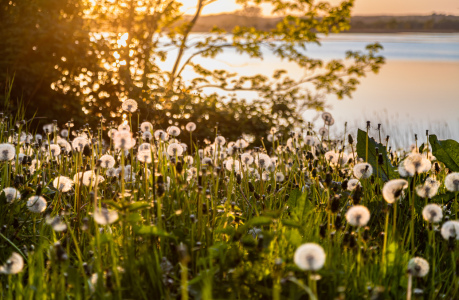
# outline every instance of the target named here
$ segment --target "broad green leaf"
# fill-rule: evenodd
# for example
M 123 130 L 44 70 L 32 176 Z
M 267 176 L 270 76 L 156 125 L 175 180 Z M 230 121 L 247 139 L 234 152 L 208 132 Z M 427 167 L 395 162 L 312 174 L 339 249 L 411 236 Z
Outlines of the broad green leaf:
M 395 167 L 392 166 L 386 150 L 385 146 L 377 142 L 372 138 L 368 137 L 368 163 L 373 167 L 373 171 L 374 175 L 379 174 L 384 181 L 386 181 L 397 178 L 399 177 L 397 172 L 395 171 Z M 367 133 L 359 129 L 357 139 L 357 153 L 359 157 L 364 158 L 366 157 L 366 147 Z M 383 164 L 381 165 L 378 164 L 378 155 L 376 155 L 376 147 L 383 156 Z
M 447 168 L 455 172 L 459 172 L 459 143 L 453 140 L 438 140 L 436 135 L 429 135 L 429 141 L 431 145 L 433 154 L 440 162 L 444 163 Z
M 249 220 L 247 223 L 250 226 L 258 226 L 269 225 L 272 223 L 272 219 L 268 217 L 262 216 L 258 216 L 260 217 L 255 217 Z

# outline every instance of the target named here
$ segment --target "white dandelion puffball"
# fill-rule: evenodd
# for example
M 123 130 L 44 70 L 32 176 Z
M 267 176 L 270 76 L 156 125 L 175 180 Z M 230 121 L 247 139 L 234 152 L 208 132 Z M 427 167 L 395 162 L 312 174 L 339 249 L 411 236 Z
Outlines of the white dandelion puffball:
M 64 193 L 70 191 L 72 188 L 74 183 L 73 182 L 71 179 L 65 176 L 59 176 L 54 179 L 53 184 L 54 188 L 55 188 L 59 191 Z
M 30 197 L 27 202 L 27 207 L 29 210 L 30 211 L 34 213 L 41 213 L 46 209 L 47 205 L 47 203 L 45 199 L 41 196 L 36 195 L 31 197 Z
M 100 208 L 96 207 L 94 213 L 93 217 L 96 222 L 97 223 L 101 225 L 106 225 L 111 224 L 118 220 L 118 215 L 117 211 L 113 210 L 109 210 L 105 208 Z
M 246 152 L 241 155 L 241 161 L 244 165 L 249 166 L 254 162 L 254 160 L 253 156 L 249 153 Z
M 0 273 L 3 274 L 16 274 L 22 271 L 23 270 L 24 264 L 23 257 L 19 254 L 15 252 L 14 251 L 3 266 L 0 266 Z
M 82 181 L 83 185 L 88 186 L 95 186 L 96 182 L 96 177 L 97 179 L 97 185 L 104 181 L 104 177 L 100 175 L 99 174 L 97 178 L 97 174 L 92 170 L 88 170 L 90 171 L 85 171 L 82 176 Z
M 15 148 L 12 144 L 4 143 L 2 144 L 0 144 L 0 161 L 9 161 L 15 158 Z
M 418 153 L 412 153 L 408 155 L 408 156 L 403 162 L 403 166 L 409 176 L 413 176 L 416 174 L 427 172 L 431 169 L 431 163 L 429 159 Z
M 138 161 L 143 162 L 141 163 L 146 163 L 148 164 L 152 162 L 152 158 L 150 149 L 145 151 L 140 151 L 137 153 L 137 157 Z
M 302 270 L 311 270 L 316 271 L 320 269 L 324 266 L 326 257 L 324 250 L 320 245 L 313 243 L 306 243 L 297 248 L 294 254 L 294 261 L 297 266 Z
M 361 186 L 360 181 L 357 179 L 351 179 L 348 181 L 347 188 L 349 191 L 353 191 L 357 186 L 357 185 Z
M 459 221 L 455 220 L 451 220 L 446 222 L 442 225 L 441 232 L 442 237 L 446 240 L 453 239 L 459 240 Z
M 225 167 L 228 171 L 232 171 L 239 172 L 241 168 L 241 165 L 239 161 L 238 160 L 234 160 L 231 158 L 225 162 Z
M 278 172 L 275 174 L 276 182 L 283 182 L 285 178 L 285 176 L 282 172 Z
M 183 151 L 183 149 L 181 145 L 177 143 L 171 143 L 167 148 L 167 154 L 173 157 L 182 155 Z
M 153 127 L 152 123 L 145 121 L 146 122 L 142 122 L 140 126 L 141 131 L 145 133 L 146 132 L 150 132 L 153 128 Z
M 240 139 L 235 142 L 234 147 L 241 149 L 247 148 L 249 144 L 246 140 L 242 139 Z
M 215 144 L 221 146 L 222 146 L 226 143 L 226 139 L 222 136 L 217 136 L 215 139 Z
M 114 143 L 115 149 L 126 150 L 128 150 L 135 146 L 136 140 L 132 137 L 132 133 L 128 131 L 119 131 L 115 133 L 114 139 Z
M 436 204 L 429 204 L 425 206 L 422 212 L 423 218 L 427 221 L 433 223 L 439 223 L 442 219 L 443 215 L 442 210 L 440 206 Z
M 78 152 L 82 152 L 85 146 L 88 145 L 89 142 L 87 138 L 83 137 L 76 137 L 72 142 L 72 146 L 74 150 Z
M 408 272 L 412 275 L 416 277 L 423 277 L 427 275 L 429 271 L 429 264 L 424 258 L 418 257 L 413 257 L 408 263 Z
M 148 140 L 149 141 L 153 139 L 153 135 L 150 131 L 146 131 L 142 133 L 142 139 L 146 141 Z
M 108 154 L 107 154 L 100 156 L 101 166 L 101 167 L 106 169 L 113 168 L 115 164 L 115 160 L 113 156 Z
M 265 168 L 269 166 L 271 163 L 271 159 L 268 155 L 261 153 L 260 153 L 257 155 L 257 159 L 255 161 L 257 166 L 261 168 Z
M 456 172 L 448 174 L 445 178 L 445 185 L 446 189 L 452 192 L 458 192 L 459 190 L 459 173 L 457 172 Z
M 60 155 L 61 153 L 61 149 L 59 145 L 53 144 L 49 146 L 49 151 L 52 157 L 56 157 Z
M 396 179 L 386 182 L 382 190 L 382 193 L 383 197 L 387 203 L 393 203 L 400 198 L 401 195 L 404 189 L 408 188 L 408 181 L 407 181 L 403 179 Z
M 146 150 L 150 151 L 151 149 L 151 145 L 148 143 L 142 143 L 140 146 L 139 144 L 138 151 L 148 151 Z
M 359 227 L 367 225 L 368 222 L 370 218 L 370 212 L 367 207 L 361 205 L 357 205 L 352 207 L 346 212 L 346 219 L 347 221 L 350 225 Z
M 118 126 L 118 131 L 130 131 L 130 127 L 127 123 L 123 123 Z
M 429 199 L 433 197 L 437 194 L 439 186 L 441 186 L 437 183 L 428 183 L 427 181 L 422 185 L 420 185 L 416 187 L 416 192 L 419 197 L 424 198 L 429 198 Z
M 195 123 L 194 122 L 190 122 L 188 123 L 187 123 L 185 128 L 188 132 L 192 132 L 196 130 L 197 127 Z
M 3 191 L 5 195 L 7 203 L 11 203 L 17 200 L 21 199 L 21 195 L 19 191 L 13 187 L 6 187 L 8 188 L 4 188 Z
M 136 101 L 132 99 L 127 99 L 129 100 L 125 100 L 122 104 L 122 108 L 124 111 L 132 113 L 136 111 L 138 107 L 138 105 Z
M 108 130 L 108 133 L 107 133 L 110 139 L 114 139 L 115 133 L 119 130 L 117 130 L 113 128 L 112 128 Z
M 154 136 L 156 140 L 160 140 L 161 139 L 163 141 L 167 141 L 169 138 L 169 133 L 168 135 L 165 131 L 161 130 L 157 130 L 154 132 Z
M 171 126 L 167 129 L 167 133 L 172 136 L 177 137 L 179 134 L 180 136 L 181 130 L 176 126 Z
M 60 216 L 53 217 L 47 216 L 46 219 L 46 224 L 50 225 L 54 231 L 59 232 L 65 231 L 67 228 L 67 226 L 65 222 L 63 222 Z
M 373 169 L 371 165 L 367 163 L 359 163 L 354 166 L 353 171 L 354 176 L 359 179 L 365 179 L 369 178 L 372 174 L 373 173 Z

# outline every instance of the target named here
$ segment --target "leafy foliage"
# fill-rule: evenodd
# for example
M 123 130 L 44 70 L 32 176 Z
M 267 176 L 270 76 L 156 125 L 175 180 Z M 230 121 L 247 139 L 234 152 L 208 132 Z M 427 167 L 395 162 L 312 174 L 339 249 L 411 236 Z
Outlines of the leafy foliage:
M 459 143 L 453 140 L 438 140 L 437 135 L 429 135 L 429 141 L 431 145 L 433 155 L 440 161 L 446 165 L 450 170 L 455 172 L 459 172 Z
M 16 77 L 13 99 L 22 97 L 29 108 L 27 112 L 29 119 L 35 111 L 39 117 L 55 118 L 62 123 L 73 117 L 77 123 L 97 124 L 102 117 L 108 120 L 119 121 L 124 117 L 119 105 L 128 98 L 137 99 L 141 112 L 139 119 L 155 119 L 155 126 L 165 128 L 172 124 L 179 125 L 187 121 L 194 121 L 201 127 L 208 127 L 206 116 L 211 108 L 219 110 L 220 129 L 226 128 L 239 136 L 243 133 L 260 134 L 273 125 L 291 126 L 301 124 L 301 113 L 307 109 L 323 109 L 325 94 L 335 94 L 339 98 L 350 97 L 357 86 L 360 78 L 368 72 L 377 72 L 385 60 L 376 53 L 382 48 L 379 44 L 369 45 L 365 52 L 348 52 L 345 60 L 324 61 L 309 57 L 306 50 L 308 43 L 321 44 L 318 35 L 338 32 L 348 29 L 353 1 L 344 1 L 336 7 L 324 2 L 301 1 L 243 0 L 238 2 L 245 5 L 269 3 L 273 5 L 273 13 L 284 15 L 273 29 L 262 30 L 251 26 L 237 26 L 229 32 L 215 26 L 208 34 L 197 39 L 192 33 L 204 7 L 213 1 L 199 0 L 195 15 L 189 17 L 182 14 L 179 0 L 139 1 L 122 0 L 106 5 L 106 1 L 63 0 L 23 1 L 14 0 L 2 3 L 2 29 L 0 33 L 2 61 L 0 67 Z M 308 75 L 298 79 L 289 75 L 286 70 L 273 70 L 272 74 L 241 75 L 199 64 L 199 58 L 217 58 L 227 48 L 255 59 L 262 59 L 265 52 L 289 62 L 294 63 Z M 253 102 L 242 101 L 240 91 L 252 91 L 256 96 Z M 183 102 L 192 103 L 192 110 Z M 0 81 L 6 82 L 4 73 Z M 214 132 L 201 133 L 211 136 Z M 27 20 L 21 19 L 26 14 Z
M 374 175 L 378 174 L 385 181 L 393 179 L 398 178 L 398 175 L 395 169 L 392 165 L 385 146 L 377 142 L 372 138 L 368 137 L 367 133 L 359 128 L 357 136 L 357 153 L 360 158 L 365 158 L 368 151 L 368 162 L 373 168 Z M 383 163 L 381 164 L 378 163 L 380 153 L 382 155 Z M 367 138 L 368 140 L 368 149 L 367 148 Z

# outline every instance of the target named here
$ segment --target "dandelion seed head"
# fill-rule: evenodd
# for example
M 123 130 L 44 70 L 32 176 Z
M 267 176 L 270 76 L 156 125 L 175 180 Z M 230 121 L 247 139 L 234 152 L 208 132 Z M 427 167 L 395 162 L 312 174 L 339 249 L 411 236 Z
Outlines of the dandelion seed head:
M 349 191 L 353 191 L 357 186 L 357 185 L 361 186 L 360 181 L 357 179 L 351 179 L 348 181 L 347 188 Z
M 383 197 L 387 203 L 393 203 L 400 198 L 404 189 L 408 188 L 408 181 L 407 181 L 403 179 L 396 179 L 386 182 L 382 190 Z
M 52 157 L 56 157 L 60 155 L 61 151 L 61 149 L 59 145 L 55 144 L 51 144 L 49 147 L 49 152 L 50 152 Z
M 16 274 L 20 273 L 23 269 L 24 265 L 23 257 L 19 254 L 15 252 L 14 251 L 3 266 L 0 266 L 0 273 L 3 274 Z
M 370 212 L 367 207 L 361 205 L 357 205 L 352 207 L 346 212 L 346 218 L 349 224 L 353 226 L 357 226 L 359 227 L 366 226 L 370 218 Z
M 442 237 L 446 240 L 453 239 L 459 240 L 459 221 L 455 220 L 451 220 L 444 223 L 441 228 L 441 233 Z
M 426 172 L 428 172 L 431 168 L 431 163 L 429 159 L 418 153 L 412 153 L 408 155 L 408 157 L 403 161 L 403 165 L 406 171 L 409 176 L 413 176 L 416 174 L 420 174 Z
M 424 259 L 420 257 L 413 257 L 408 263 L 408 272 L 412 275 L 416 277 L 423 277 L 427 275 L 429 271 L 429 263 Z
M 115 160 L 113 156 L 108 154 L 107 154 L 100 156 L 101 166 L 101 167 L 106 169 L 113 168 L 115 164 Z
M 217 136 L 215 139 L 215 144 L 221 147 L 222 146 L 226 143 L 226 139 L 222 136 Z
M 440 206 L 436 204 L 429 204 L 425 206 L 422 212 L 422 213 L 424 220 L 425 220 L 432 223 L 438 223 L 442 220 L 443 216 L 442 210 Z
M 19 191 L 13 187 L 6 187 L 8 188 L 4 188 L 3 191 L 5 194 L 6 199 L 7 203 L 11 203 L 16 201 L 17 200 L 21 199 L 21 195 Z
M 195 123 L 194 122 L 190 122 L 188 123 L 187 123 L 185 128 L 188 132 L 192 132 L 196 130 L 197 127 Z
M 146 150 L 144 151 L 139 151 L 137 154 L 137 158 L 140 162 L 148 164 L 152 162 L 151 150 Z
M 132 133 L 128 131 L 119 131 L 115 133 L 114 140 L 113 139 L 115 149 L 126 150 L 128 150 L 134 147 L 136 143 L 136 140 L 132 137 Z
M 169 133 L 168 135 L 165 131 L 161 130 L 157 130 L 154 132 L 154 136 L 156 140 L 158 140 L 167 141 L 169 138 Z
M 258 153 L 255 161 L 256 165 L 261 168 L 265 168 L 271 164 L 271 160 L 269 156 L 263 153 Z
M 102 208 L 96 207 L 93 215 L 95 222 L 101 225 L 108 225 L 113 223 L 117 221 L 119 217 L 117 211 L 113 210 L 109 210 L 105 208 Z
M 449 173 L 445 178 L 445 186 L 448 191 L 455 192 L 459 192 L 459 172 Z
M 367 163 L 359 163 L 354 166 L 353 171 L 354 176 L 359 179 L 366 179 L 370 177 L 373 173 L 373 169 L 371 165 Z
M 285 175 L 281 172 L 277 172 L 275 176 L 276 178 L 276 182 L 283 182 L 285 179 Z
M 12 144 L 4 143 L 2 144 L 0 144 L 0 161 L 9 161 L 15 158 L 15 148 Z
M 65 231 L 67 228 L 67 226 L 65 222 L 63 222 L 60 216 L 53 217 L 47 216 L 46 219 L 46 224 L 50 225 L 53 229 L 54 231 L 59 232 Z
M 302 270 L 309 270 L 316 271 L 322 268 L 325 263 L 326 255 L 323 248 L 319 245 L 314 243 L 306 243 L 297 248 L 294 254 L 294 261 L 297 266 Z
M 83 151 L 85 146 L 89 144 L 89 142 L 87 138 L 83 137 L 76 137 L 72 142 L 72 146 L 74 150 L 78 152 L 82 152 Z
M 118 131 L 126 131 L 130 132 L 130 126 L 128 124 L 124 123 L 120 124 L 118 127 Z
M 171 126 L 167 129 L 167 133 L 172 136 L 176 137 L 180 135 L 181 131 L 177 126 Z
M 140 128 L 143 133 L 152 131 L 153 127 L 152 123 L 146 121 L 141 123 Z
M 69 178 L 65 176 L 57 176 L 53 181 L 53 186 L 59 191 L 64 193 L 69 191 L 72 189 L 73 185 L 73 181 Z
M 183 151 L 183 149 L 181 145 L 177 143 L 171 143 L 167 148 L 167 154 L 171 156 L 171 157 L 180 156 L 182 155 Z
M 131 99 L 126 99 L 122 104 L 122 109 L 127 112 L 133 113 L 137 110 L 138 106 L 137 102 L 135 100 Z
M 36 195 L 31 197 L 30 197 L 27 202 L 27 207 L 29 210 L 30 211 L 34 213 L 39 213 L 43 212 L 46 208 L 47 207 L 47 203 L 45 199 L 41 196 Z

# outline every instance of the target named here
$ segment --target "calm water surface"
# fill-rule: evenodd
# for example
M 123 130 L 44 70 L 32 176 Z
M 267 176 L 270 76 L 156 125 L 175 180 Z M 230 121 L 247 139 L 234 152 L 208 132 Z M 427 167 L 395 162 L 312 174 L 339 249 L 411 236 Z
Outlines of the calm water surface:
M 321 45 L 309 45 L 306 52 L 309 56 L 322 59 L 343 58 L 347 50 L 363 50 L 368 43 L 380 42 L 385 49 L 380 53 L 387 59 L 379 74 L 370 74 L 361 80 L 361 84 L 351 99 L 338 100 L 332 96 L 327 97 L 328 110 L 333 114 L 336 120 L 336 130 L 340 132 L 346 120 L 352 130 L 358 127 L 364 127 L 366 120 L 370 120 L 375 124 L 382 123 L 386 133 L 396 137 L 399 142 L 396 144 L 411 142 L 414 134 L 423 135 L 427 129 L 443 138 L 454 138 L 459 140 L 459 34 L 340 34 L 323 37 Z M 291 77 L 299 77 L 305 74 L 295 64 L 282 61 L 268 52 L 264 54 L 263 60 L 254 60 L 244 55 L 238 55 L 234 50 L 227 50 L 215 59 L 201 58 L 195 61 L 212 68 L 223 68 L 246 75 L 261 73 L 270 74 L 276 69 L 287 69 Z M 317 112 L 305 112 L 306 120 L 314 120 L 317 116 Z M 240 97 L 251 98 L 256 94 L 244 93 Z

